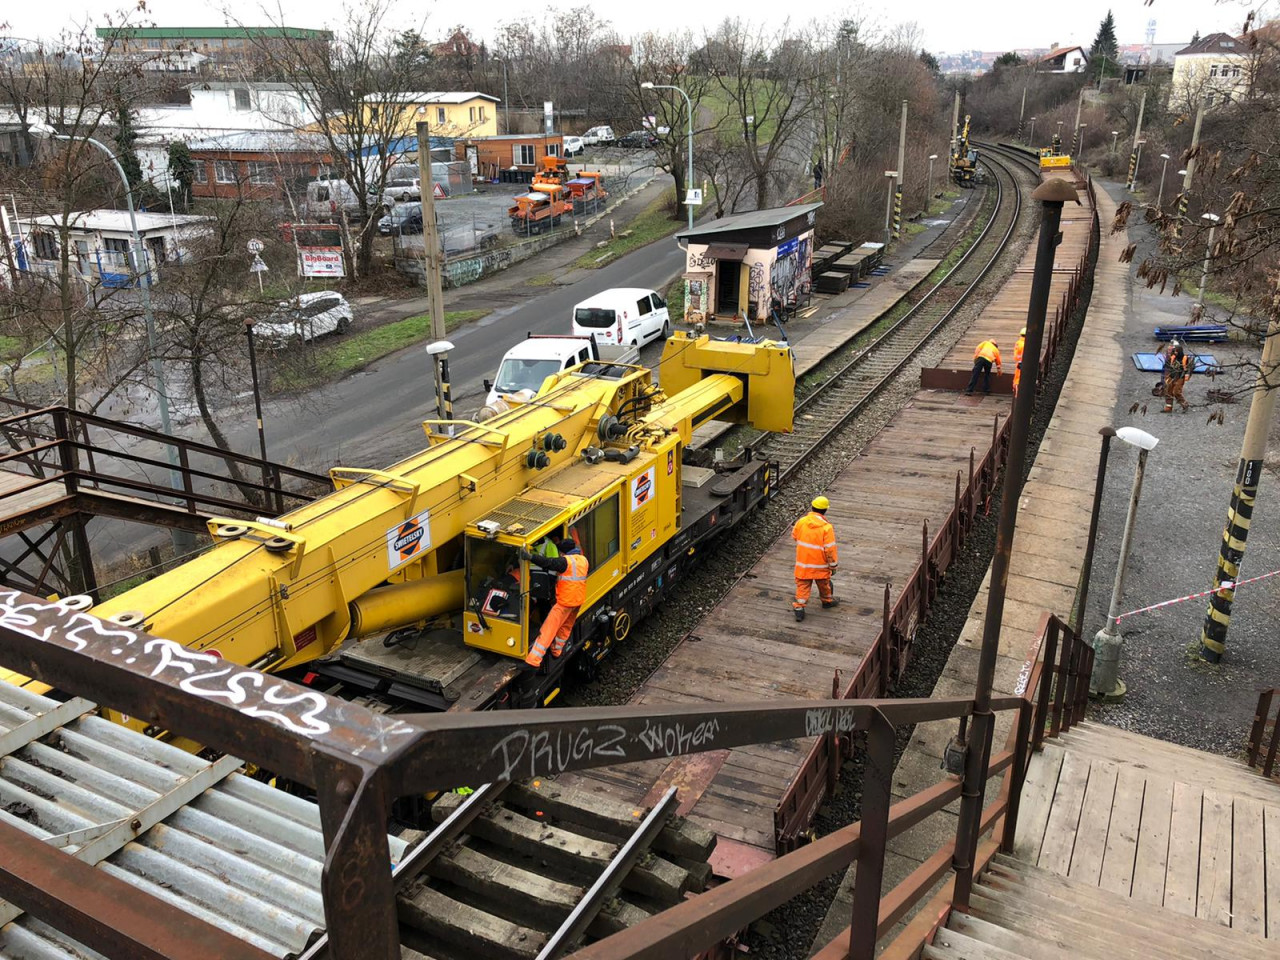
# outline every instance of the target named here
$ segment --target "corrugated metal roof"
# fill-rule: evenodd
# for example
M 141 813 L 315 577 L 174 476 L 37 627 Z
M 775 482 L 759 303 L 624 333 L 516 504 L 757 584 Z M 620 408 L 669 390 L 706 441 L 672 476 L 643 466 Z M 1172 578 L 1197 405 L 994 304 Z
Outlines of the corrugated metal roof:
M 282 958 L 299 952 L 324 924 L 320 884 L 324 850 L 318 807 L 237 772 L 229 774 L 139 836 L 108 855 L 98 868 Z M 0 757 L 0 819 L 44 840 L 133 817 L 196 777 L 217 776 L 213 763 L 89 713 Z M 0 957 L 4 960 L 96 960 L 100 956 L 25 913 L 0 929 Z M 56 701 L 0 682 L 0 739 L 17 736 L 16 729 L 60 706 Z M 92 836 L 76 836 L 62 848 L 72 854 L 95 842 Z M 405 852 L 405 841 L 390 838 L 393 862 Z
M 796 218 L 805 216 L 823 205 L 821 201 L 805 204 L 775 208 L 770 208 L 730 215 L 698 225 L 693 228 L 680 231 L 675 234 L 677 240 L 716 235 L 716 234 L 778 226 Z

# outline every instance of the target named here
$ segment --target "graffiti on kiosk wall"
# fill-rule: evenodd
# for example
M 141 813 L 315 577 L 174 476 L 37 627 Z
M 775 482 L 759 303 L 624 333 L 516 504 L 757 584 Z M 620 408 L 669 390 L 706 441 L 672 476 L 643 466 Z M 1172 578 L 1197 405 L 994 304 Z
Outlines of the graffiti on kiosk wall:
M 751 264 L 748 292 L 748 300 L 754 304 L 761 304 L 766 298 L 766 272 L 764 263 L 757 260 Z
M 687 257 L 687 270 L 691 271 L 698 270 L 704 270 L 711 271 L 715 269 L 717 262 L 708 252 L 709 248 L 695 252 L 690 250 Z

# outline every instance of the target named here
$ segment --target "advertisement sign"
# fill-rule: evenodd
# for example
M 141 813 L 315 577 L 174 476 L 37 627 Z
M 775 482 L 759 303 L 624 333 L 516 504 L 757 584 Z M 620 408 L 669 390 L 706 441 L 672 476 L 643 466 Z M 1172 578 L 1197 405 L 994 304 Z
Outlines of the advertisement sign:
M 341 247 L 299 247 L 300 275 L 306 277 L 340 278 L 346 274 Z

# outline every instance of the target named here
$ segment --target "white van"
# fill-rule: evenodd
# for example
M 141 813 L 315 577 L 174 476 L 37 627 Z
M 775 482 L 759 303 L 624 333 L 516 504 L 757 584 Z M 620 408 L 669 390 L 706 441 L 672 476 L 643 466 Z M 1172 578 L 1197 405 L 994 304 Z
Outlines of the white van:
M 358 194 L 344 179 L 329 179 L 308 182 L 304 209 L 306 218 L 313 222 L 325 222 L 338 221 L 341 217 L 352 218 L 357 217 L 361 209 Z
M 615 142 L 616 137 L 611 126 L 601 125 L 590 128 L 582 135 L 581 140 L 586 146 L 609 146 Z
M 580 364 L 595 361 L 620 364 L 639 364 L 639 352 L 630 348 L 600 349 L 591 337 L 570 337 L 529 335 L 505 354 L 494 379 L 483 381 L 487 393 L 486 407 L 482 409 L 480 419 L 485 419 L 498 411 L 498 404 L 503 396 L 514 396 L 523 400 L 531 399 L 541 387 L 546 378 Z
M 600 346 L 605 344 L 640 346 L 657 339 L 670 337 L 672 329 L 666 302 L 656 291 L 639 288 L 612 288 L 576 304 L 573 311 L 572 335 L 592 337 Z

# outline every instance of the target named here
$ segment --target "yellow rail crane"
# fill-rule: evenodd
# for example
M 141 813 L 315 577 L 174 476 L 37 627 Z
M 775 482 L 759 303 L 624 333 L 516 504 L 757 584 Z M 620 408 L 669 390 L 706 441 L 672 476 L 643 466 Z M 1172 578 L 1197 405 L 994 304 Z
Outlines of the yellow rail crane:
M 1055 132 L 1052 137 L 1050 146 L 1041 148 L 1039 152 L 1039 165 L 1041 169 L 1067 168 L 1072 165 L 1071 157 L 1063 153 L 1061 147 L 1061 136 Z
M 591 361 L 548 378 L 535 398 L 485 422 L 426 421 L 428 448 L 384 470 L 337 467 L 330 471 L 334 492 L 274 520 L 210 520 L 213 548 L 184 565 L 94 607 L 92 613 L 264 671 L 288 671 L 304 683 L 386 704 L 389 709 L 477 709 L 540 704 L 554 697 L 570 664 L 591 669 L 683 576 L 708 543 L 772 495 L 777 464 L 744 458 L 701 468 L 684 464 L 694 429 L 711 418 L 749 424 L 766 431 L 790 431 L 793 422 L 794 362 L 788 345 L 732 343 L 678 334 L 667 342 L 661 364 L 661 389 L 646 368 Z M 522 661 L 547 611 L 554 585 L 518 557 L 521 548 L 536 548 L 547 536 L 577 537 L 590 563 L 587 596 L 564 655 L 532 670 Z
M 965 188 L 972 188 L 975 184 L 979 152 L 971 147 L 969 137 L 971 115 L 965 115 L 963 128 L 958 134 L 954 142 L 950 159 L 951 178 L 958 185 Z

